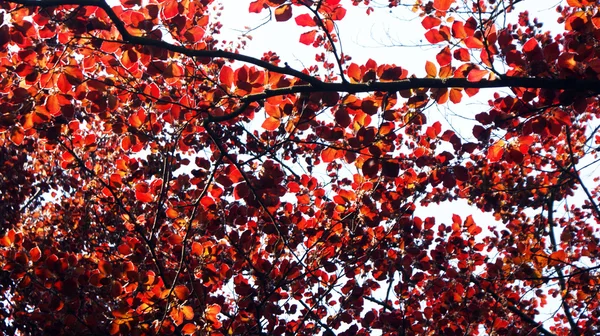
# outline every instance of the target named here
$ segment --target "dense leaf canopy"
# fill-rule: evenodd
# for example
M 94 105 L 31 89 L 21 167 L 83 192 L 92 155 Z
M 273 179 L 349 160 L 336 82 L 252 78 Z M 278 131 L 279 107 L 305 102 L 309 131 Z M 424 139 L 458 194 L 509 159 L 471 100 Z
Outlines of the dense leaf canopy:
M 253 1 L 173 0 L 1 0 L 0 11 L 0 329 L 10 334 L 340 335 L 536 335 L 595 335 L 600 333 L 600 222 L 598 173 L 600 68 L 600 9 L 594 0 L 566 0 L 544 17 L 561 29 L 549 33 L 527 8 L 533 0 L 390 0 L 382 7 L 368 0 L 257 0 Z M 358 15 L 385 15 L 392 8 L 411 13 L 417 39 L 436 52 L 417 69 L 408 68 L 401 57 L 392 65 L 375 57 L 360 63 L 343 52 L 340 28 L 351 12 Z M 276 38 L 261 57 L 250 57 L 251 39 L 220 41 L 222 11 L 242 10 L 271 18 L 261 29 L 302 31 L 287 37 L 315 56 L 293 67 L 278 55 Z M 465 120 L 463 125 L 450 124 L 429 110 L 455 106 Z M 489 104 L 472 113 L 457 103 L 486 99 Z M 456 213 L 437 210 L 449 203 Z M 474 219 L 485 212 L 488 223 Z M 484 88 L 503 88 L 492 94 Z

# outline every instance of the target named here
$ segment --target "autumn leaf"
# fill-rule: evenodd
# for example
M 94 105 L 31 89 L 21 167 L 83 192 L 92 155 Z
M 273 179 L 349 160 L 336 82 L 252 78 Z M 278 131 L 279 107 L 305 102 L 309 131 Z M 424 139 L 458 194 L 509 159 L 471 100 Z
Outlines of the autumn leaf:
M 452 55 L 450 51 L 449 47 L 445 47 L 436 55 L 436 59 L 439 65 L 442 67 L 446 66 L 450 64 L 452 59 Z
M 426 61 L 426 67 L 425 65 L 426 72 L 428 77 L 432 77 L 432 78 L 436 77 L 437 73 L 437 69 L 435 65 L 431 62 L 430 61 Z
M 269 116 L 265 120 L 262 124 L 261 127 L 266 130 L 271 131 L 272 131 L 276 130 L 279 126 L 281 122 L 280 119 Z
M 495 162 L 500 161 L 504 153 L 504 142 L 503 140 L 499 140 L 491 146 L 489 147 L 487 157 L 491 162 Z
M 291 6 L 286 4 L 279 7 L 275 9 L 275 17 L 276 21 L 280 22 L 284 22 L 288 20 L 292 17 L 292 8 Z
M 489 70 L 473 68 L 469 72 L 467 79 L 470 82 L 478 82 L 482 80 L 485 76 L 489 74 Z
M 296 21 L 297 25 L 304 27 L 314 27 L 317 25 L 312 16 L 308 14 L 301 14 L 295 18 L 295 23 Z
M 301 34 L 299 42 L 306 45 L 311 45 L 314 41 L 316 36 L 317 30 L 311 30 L 313 31 L 306 32 Z
M 447 11 L 454 2 L 454 0 L 434 0 L 433 3 L 433 7 L 438 10 L 443 11 Z

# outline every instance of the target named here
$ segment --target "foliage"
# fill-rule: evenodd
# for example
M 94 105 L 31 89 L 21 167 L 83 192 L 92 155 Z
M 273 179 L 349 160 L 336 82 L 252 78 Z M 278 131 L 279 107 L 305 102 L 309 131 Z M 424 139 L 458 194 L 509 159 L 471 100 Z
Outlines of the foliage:
M 501 334 L 590 335 L 599 333 L 599 184 L 580 173 L 596 162 L 600 137 L 597 133 L 600 80 L 600 10 L 593 0 L 570 0 L 555 9 L 563 31 L 552 35 L 526 11 L 528 0 L 419 0 L 408 5 L 425 29 L 424 41 L 440 50 L 435 58 L 422 62 L 426 77 L 415 76 L 400 64 L 381 64 L 375 58 L 360 65 L 341 52 L 337 26 L 352 11 L 379 12 L 368 0 L 255 0 L 248 4 L 249 12 L 272 14 L 272 27 L 299 26 L 298 47 L 314 49 L 317 57 L 302 69 L 291 68 L 271 50 L 258 59 L 245 54 L 245 44 L 218 41 L 220 5 L 212 0 L 121 0 L 119 5 L 98 0 L 7 0 L 0 2 L 0 258 L 1 324 L 6 333 L 43 334 L 354 335 L 438 335 Z M 510 94 L 494 93 L 487 108 L 476 115 L 464 135 L 428 115 L 427 107 L 460 103 L 485 88 L 508 88 Z M 477 224 L 470 212 L 433 215 L 440 203 L 463 200 L 497 219 Z M 389 7 L 406 6 L 399 1 L 390 0 Z M 549 306 L 559 309 L 547 320 Z M 581 194 L 584 201 L 566 202 Z

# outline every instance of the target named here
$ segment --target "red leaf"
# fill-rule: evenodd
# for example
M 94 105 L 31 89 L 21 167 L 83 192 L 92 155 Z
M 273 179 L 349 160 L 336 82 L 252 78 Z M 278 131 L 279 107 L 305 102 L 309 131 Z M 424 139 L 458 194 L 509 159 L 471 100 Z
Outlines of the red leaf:
M 144 203 L 148 203 L 153 201 L 153 197 L 150 193 L 137 191 L 136 190 L 135 195 L 137 200 Z
M 234 198 L 237 200 L 247 197 L 250 193 L 250 190 L 245 182 L 243 182 L 238 184 L 237 184 L 234 189 Z
M 456 0 L 434 0 L 433 5 L 434 8 L 441 11 L 447 11 L 454 2 Z
M 264 0 L 257 0 L 249 4 L 249 12 L 252 13 L 260 13 L 262 10 L 266 5 L 264 4 Z
M 436 44 L 442 42 L 446 40 L 444 36 L 440 34 L 439 30 L 437 29 L 431 29 L 425 33 L 425 38 L 432 44 Z
M 219 75 L 219 79 L 222 84 L 228 88 L 231 88 L 232 85 L 234 80 L 234 73 L 232 69 L 228 66 L 223 66 L 220 71 Z
M 32 262 L 37 262 L 41 257 L 41 252 L 40 248 L 36 246 L 37 247 L 32 248 L 29 252 Z
M 292 16 L 292 8 L 291 6 L 286 4 L 279 7 L 275 9 L 275 17 L 276 21 L 280 22 L 284 22 L 289 20 Z
M 305 45 L 309 45 L 313 43 L 315 39 L 317 32 L 317 30 L 311 30 L 313 31 L 306 32 L 302 34 L 301 34 L 299 42 L 305 44 Z
M 465 48 L 461 48 L 454 50 L 453 54 L 454 58 L 460 61 L 467 62 L 470 60 L 470 56 L 469 51 Z
M 295 18 L 295 22 L 300 26 L 305 27 L 313 27 L 317 25 L 312 16 L 308 14 L 301 14 Z
M 460 39 L 464 39 L 468 36 L 465 30 L 465 28 L 463 22 L 459 21 L 454 21 L 451 31 L 454 38 Z
M 448 65 L 451 63 L 452 57 L 449 47 L 446 47 L 436 55 L 436 59 L 439 65 L 443 67 L 444 66 Z M 443 78 L 441 75 L 439 76 Z
M 493 327 L 495 330 L 500 329 L 506 328 L 509 324 L 510 323 L 506 320 L 500 318 L 496 318 L 494 321 Z
M 467 77 L 467 80 L 470 82 L 479 82 L 484 77 L 489 74 L 489 71 L 488 70 L 472 68 Z
M 72 88 L 72 84 L 69 81 L 66 74 L 62 73 L 58 76 L 57 82 L 56 84 L 59 89 L 61 92 L 66 94 L 70 92 Z
M 335 21 L 337 21 L 341 20 L 345 17 L 346 13 L 346 9 L 340 6 L 339 6 L 335 8 L 331 14 L 331 19 Z
M 98 263 L 98 268 L 102 274 L 106 275 L 110 275 L 112 272 L 112 266 L 110 262 L 104 260 L 100 260 Z
M 426 16 L 422 21 L 421 23 L 424 28 L 428 30 L 441 24 L 441 20 L 438 18 L 431 16 Z
M 174 17 L 179 14 L 179 2 L 176 0 L 168 0 L 162 4 L 162 9 L 163 15 L 166 20 L 172 19 Z
M 205 32 L 205 29 L 200 26 L 195 26 L 185 31 L 184 36 L 187 40 L 188 42 L 193 43 L 199 42 L 204 36 Z

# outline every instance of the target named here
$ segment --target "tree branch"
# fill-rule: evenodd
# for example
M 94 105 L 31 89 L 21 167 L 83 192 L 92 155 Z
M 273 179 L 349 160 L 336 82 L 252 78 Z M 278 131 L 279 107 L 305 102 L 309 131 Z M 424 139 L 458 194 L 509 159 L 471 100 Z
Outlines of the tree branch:
M 495 300 L 508 309 L 513 313 L 519 316 L 522 320 L 528 324 L 533 327 L 539 332 L 544 335 L 551 336 L 556 336 L 555 334 L 549 331 L 543 327 L 540 323 L 536 321 L 531 317 L 509 302 L 505 304 L 503 299 L 499 296 L 495 292 L 483 287 L 480 281 L 473 275 L 471 275 L 470 280 L 472 282 L 487 293 L 491 295 Z
M 591 91 L 595 93 L 600 93 L 600 80 L 564 79 L 529 77 L 517 77 L 503 76 L 499 79 L 491 81 L 484 80 L 477 82 L 471 82 L 464 78 L 410 78 L 396 81 L 382 82 L 377 81 L 366 83 L 325 83 L 314 77 L 288 66 L 281 67 L 259 59 L 249 56 L 221 50 L 196 50 L 158 40 L 145 37 L 134 36 L 129 33 L 124 23 L 104 0 L 6 0 L 6 1 L 26 6 L 49 7 L 64 5 L 94 6 L 103 9 L 111 19 L 124 40 L 113 42 L 155 47 L 182 54 L 191 57 L 226 58 L 248 63 L 258 66 L 267 70 L 296 77 L 308 83 L 308 85 L 298 85 L 290 87 L 270 90 L 257 94 L 249 95 L 243 98 L 244 101 L 256 101 L 273 96 L 305 92 L 347 92 L 354 93 L 380 91 L 389 92 L 422 88 L 489 88 L 512 87 L 550 89 L 556 90 Z
M 289 66 L 281 67 L 254 57 L 222 50 L 197 50 L 159 40 L 131 35 L 122 21 L 107 2 L 102 0 L 6 0 L 9 2 L 19 4 L 24 6 L 43 7 L 54 7 L 64 5 L 95 6 L 103 9 L 110 18 L 122 37 L 124 41 L 113 41 L 130 44 L 156 47 L 192 57 L 227 58 L 253 64 L 267 70 L 296 77 L 305 81 L 314 86 L 318 86 L 323 83 L 314 77 L 300 71 L 293 69 Z

